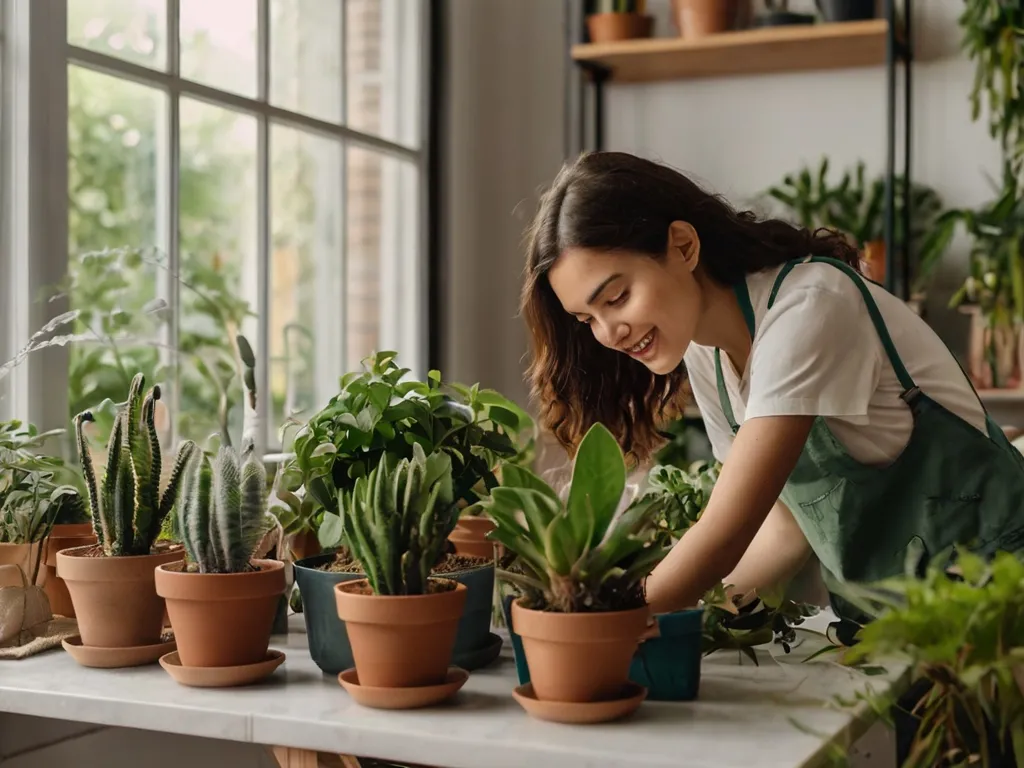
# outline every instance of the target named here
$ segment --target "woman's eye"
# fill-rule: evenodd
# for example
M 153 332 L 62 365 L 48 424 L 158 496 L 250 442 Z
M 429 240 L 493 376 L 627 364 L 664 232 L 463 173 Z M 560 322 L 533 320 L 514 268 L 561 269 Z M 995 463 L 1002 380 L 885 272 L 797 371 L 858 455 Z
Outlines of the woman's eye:
M 611 306 L 617 306 L 622 304 L 628 297 L 628 292 L 624 292 L 607 303 Z

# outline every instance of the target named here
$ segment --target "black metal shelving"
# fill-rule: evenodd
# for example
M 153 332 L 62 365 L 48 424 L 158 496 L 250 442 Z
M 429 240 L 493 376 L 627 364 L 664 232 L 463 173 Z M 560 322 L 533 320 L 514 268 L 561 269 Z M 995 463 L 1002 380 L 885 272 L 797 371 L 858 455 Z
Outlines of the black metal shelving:
M 885 124 L 886 138 L 886 184 L 884 220 L 885 261 L 885 288 L 906 300 L 910 298 L 911 240 L 912 76 L 914 56 L 912 37 L 913 0 L 904 0 L 901 14 L 897 12 L 896 0 L 883 0 L 883 17 L 886 21 L 885 59 L 887 112 Z M 571 56 L 573 44 L 587 42 L 583 0 L 564 0 L 566 50 L 571 64 L 567 69 L 566 130 L 564 140 L 564 154 L 567 159 L 588 149 L 600 150 L 605 148 L 605 87 L 614 74 L 610 69 L 590 61 L 578 61 Z M 898 125 L 902 121 L 902 204 L 898 212 L 896 204 Z M 897 254 L 895 239 L 897 215 L 901 215 L 904 235 Z M 898 109 L 898 73 L 903 64 L 903 109 Z

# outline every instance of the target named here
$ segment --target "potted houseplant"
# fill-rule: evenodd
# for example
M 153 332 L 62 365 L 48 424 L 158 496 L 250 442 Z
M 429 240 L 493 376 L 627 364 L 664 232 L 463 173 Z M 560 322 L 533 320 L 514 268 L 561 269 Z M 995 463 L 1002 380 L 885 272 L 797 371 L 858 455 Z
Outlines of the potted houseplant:
M 683 39 L 692 39 L 733 30 L 743 26 L 743 11 L 749 11 L 750 3 L 739 0 L 672 0 L 673 18 L 677 29 Z
M 825 22 L 842 22 L 873 19 L 876 15 L 877 0 L 816 0 L 816 4 Z
M 482 504 L 497 526 L 490 536 L 516 555 L 516 568 L 503 572 L 501 577 L 516 585 L 521 595 L 511 604 L 510 629 L 521 642 L 532 683 L 517 690 L 517 700 L 540 717 L 561 717 L 533 705 L 557 702 L 568 714 L 576 705 L 600 702 L 625 705 L 604 707 L 590 721 L 617 718 L 638 706 L 646 692 L 627 686 L 630 663 L 647 624 L 648 612 L 643 593 L 643 580 L 668 552 L 659 533 L 660 500 L 648 500 L 622 508 L 627 473 L 622 452 L 608 429 L 597 423 L 585 435 L 577 452 L 567 499 L 563 501 L 549 485 L 525 468 L 505 467 L 501 483 Z
M 84 427 L 93 417 L 86 411 L 74 419 L 79 454 L 86 485 L 97 544 L 57 552 L 57 572 L 67 585 L 78 621 L 82 645 L 106 650 L 160 645 L 165 603 L 155 592 L 154 577 L 156 566 L 182 560 L 183 550 L 169 548 L 159 552 L 154 545 L 175 502 L 184 467 L 198 447 L 191 440 L 181 444 L 166 488 L 161 492 L 162 455 L 155 428 L 154 411 L 161 390 L 155 385 L 143 399 L 144 377 L 139 373 L 132 381 L 127 401 L 120 406 L 107 447 L 107 457 L 102 483 L 96 481 Z
M 311 655 L 322 670 L 332 675 L 353 664 L 346 633 L 334 607 L 334 585 L 366 576 L 365 571 L 348 545 L 338 500 L 388 455 L 396 459 L 411 458 L 414 446 L 419 444 L 427 455 L 440 450 L 448 455 L 452 465 L 453 491 L 456 501 L 471 505 L 498 483 L 493 472 L 504 460 L 528 461 L 532 455 L 532 420 L 499 393 L 475 386 L 443 385 L 440 374 L 432 371 L 425 381 L 405 379 L 409 371 L 398 366 L 393 352 L 382 352 L 365 360 L 361 371 L 344 375 L 340 392 L 296 434 L 286 489 L 300 485 L 303 504 L 312 498 L 317 508 L 311 513 L 324 554 L 295 562 L 295 578 L 299 588 Z M 457 552 L 434 565 L 448 577 L 464 583 L 470 593 L 457 638 L 454 662 L 467 670 L 491 662 L 500 651 L 501 639 L 490 632 L 494 585 L 493 553 L 482 557 Z
M 755 26 L 777 26 L 811 24 L 815 23 L 815 17 L 811 14 L 793 12 L 789 11 L 789 5 L 788 0 L 765 0 L 766 11 L 755 18 Z
M 653 29 L 653 17 L 646 14 L 646 0 L 589 0 L 586 11 L 586 23 L 590 41 L 596 43 L 602 43 L 650 37 Z
M 266 469 L 255 451 L 255 358 L 246 338 L 238 336 L 238 352 L 244 364 L 247 393 L 243 435 L 239 453 L 231 445 L 221 445 L 213 462 L 201 451 L 193 451 L 186 468 L 177 515 L 187 560 L 157 566 L 155 577 L 156 593 L 165 600 L 176 641 L 178 659 L 181 667 L 244 667 L 265 662 L 275 613 L 286 586 L 283 562 L 276 560 L 254 559 L 254 554 L 268 530 Z
M 354 673 L 342 673 L 341 682 L 357 697 L 360 689 L 386 689 L 403 698 L 402 689 L 434 688 L 439 696 L 451 695 L 449 668 L 460 618 L 468 595 L 465 584 L 431 575 L 434 566 L 442 558 L 448 533 L 454 528 L 458 513 L 453 494 L 450 456 L 438 450 L 427 455 L 417 442 L 411 459 L 397 460 L 386 454 L 367 477 L 359 478 L 351 491 L 342 492 L 343 520 L 352 551 L 366 570 L 366 578 L 335 585 L 337 614 L 345 623 L 355 662 Z

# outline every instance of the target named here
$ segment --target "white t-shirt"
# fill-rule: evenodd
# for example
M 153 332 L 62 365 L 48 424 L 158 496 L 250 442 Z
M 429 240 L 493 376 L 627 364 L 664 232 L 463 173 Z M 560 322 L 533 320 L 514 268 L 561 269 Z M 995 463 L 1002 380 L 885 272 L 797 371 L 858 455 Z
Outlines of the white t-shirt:
M 783 281 L 770 311 L 766 306 L 781 265 L 746 277 L 755 317 L 755 334 L 745 370 L 739 375 L 727 354 L 720 355 L 736 424 L 751 418 L 774 415 L 814 415 L 826 417 L 826 424 L 852 457 L 864 464 L 883 465 L 895 460 L 909 441 L 913 419 L 908 405 L 899 397 L 903 391 L 869 315 L 863 295 L 848 274 L 828 263 L 808 263 L 795 266 Z M 926 323 L 895 296 L 865 280 L 880 311 L 896 349 L 915 383 L 927 396 L 986 433 L 984 409 L 950 351 Z M 691 343 L 684 358 L 696 404 L 702 414 L 715 457 L 724 462 L 734 437 L 720 405 L 716 382 L 714 348 Z

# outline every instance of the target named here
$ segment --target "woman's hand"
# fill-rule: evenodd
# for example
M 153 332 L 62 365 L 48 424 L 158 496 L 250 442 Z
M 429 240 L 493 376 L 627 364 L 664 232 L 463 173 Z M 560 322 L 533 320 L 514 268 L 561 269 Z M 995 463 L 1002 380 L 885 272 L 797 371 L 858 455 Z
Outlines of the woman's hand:
M 814 420 L 814 416 L 773 416 L 749 419 L 738 431 L 704 513 L 646 580 L 647 600 L 653 613 L 664 613 L 693 607 L 708 589 L 721 582 L 735 569 L 776 502 L 802 451 Z

